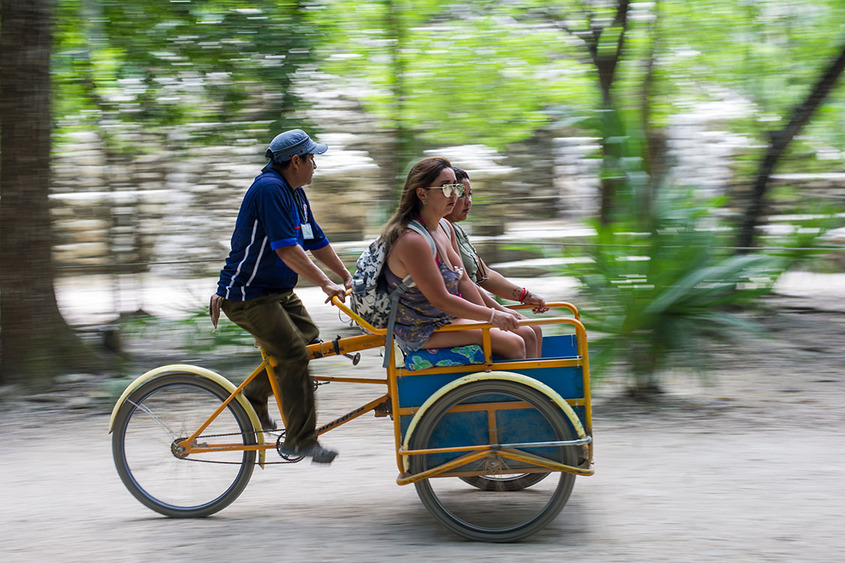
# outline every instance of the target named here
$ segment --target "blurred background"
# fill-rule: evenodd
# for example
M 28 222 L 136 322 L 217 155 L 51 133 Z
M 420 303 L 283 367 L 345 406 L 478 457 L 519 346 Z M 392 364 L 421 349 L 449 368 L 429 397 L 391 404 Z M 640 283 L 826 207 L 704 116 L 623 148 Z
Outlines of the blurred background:
M 25 4 L 4 0 L 2 16 L 2 151 L 0 165 L 0 384 L 48 385 L 63 372 L 123 372 L 132 335 L 168 334 L 148 355 L 182 346 L 210 352 L 232 342 L 252 350 L 238 330 L 198 328 L 224 259 L 242 195 L 264 163 L 263 152 L 274 135 L 289 128 L 302 128 L 331 148 L 321 157 L 309 195 L 319 222 L 349 268 L 392 211 L 408 166 L 421 156 L 439 153 L 470 173 L 474 202 L 466 227 L 485 261 L 507 276 L 558 280 L 585 311 L 597 361 L 624 361 L 633 388 L 646 393 L 660 386 L 656 374 L 672 360 L 690 361 L 697 337 L 754 329 L 748 313 L 788 271 L 841 274 L 845 193 L 845 93 L 840 78 L 845 62 L 845 5 L 839 0 L 579 0 L 448 1 L 436 0 L 171 0 L 35 0 Z

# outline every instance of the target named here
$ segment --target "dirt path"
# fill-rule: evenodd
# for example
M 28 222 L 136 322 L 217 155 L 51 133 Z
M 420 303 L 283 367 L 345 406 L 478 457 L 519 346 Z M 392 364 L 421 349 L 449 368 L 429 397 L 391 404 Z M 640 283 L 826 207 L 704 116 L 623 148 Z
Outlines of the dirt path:
M 397 487 L 390 422 L 367 416 L 326 436 L 326 442 L 342 451 L 330 468 L 301 464 L 257 470 L 246 492 L 230 507 L 209 519 L 185 521 L 160 518 L 133 499 L 121 484 L 112 463 L 106 413 L 90 409 L 73 409 L 72 391 L 59 403 L 5 402 L 0 413 L 0 430 L 5 438 L 0 460 L 0 561 L 267 561 L 283 559 L 318 561 L 473 559 L 500 561 L 558 560 L 597 561 L 832 561 L 844 554 L 845 449 L 843 445 L 845 381 L 839 352 L 845 347 L 845 314 L 808 309 L 806 299 L 780 300 L 781 313 L 766 318 L 775 338 L 750 342 L 745 353 L 720 351 L 715 387 L 701 387 L 687 377 L 670 378 L 668 394 L 652 405 L 635 405 L 619 398 L 614 380 L 595 390 L 596 476 L 578 479 L 568 505 L 551 527 L 525 542 L 506 546 L 466 542 L 440 528 L 421 505 L 412 487 Z M 328 384 L 318 391 L 322 421 L 372 391 Z M 356 370 L 376 370 L 380 359 L 369 354 Z M 349 365 L 331 357 L 332 369 L 349 371 Z

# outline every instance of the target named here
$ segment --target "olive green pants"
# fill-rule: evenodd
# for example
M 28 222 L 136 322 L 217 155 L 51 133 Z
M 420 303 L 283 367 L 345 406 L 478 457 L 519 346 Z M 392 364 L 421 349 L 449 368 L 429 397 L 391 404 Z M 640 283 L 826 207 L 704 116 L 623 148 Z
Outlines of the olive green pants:
M 221 308 L 230 320 L 253 335 L 259 345 L 279 362 L 274 369 L 280 386 L 285 423 L 285 444 L 291 447 L 308 446 L 316 441 L 316 411 L 313 385 L 308 370 L 308 357 L 306 345 L 319 336 L 319 331 L 300 300 L 293 291 L 272 294 L 246 301 L 236 301 L 224 300 Z M 262 402 L 273 393 L 266 371 L 256 377 L 244 390 L 244 394 L 255 402 Z

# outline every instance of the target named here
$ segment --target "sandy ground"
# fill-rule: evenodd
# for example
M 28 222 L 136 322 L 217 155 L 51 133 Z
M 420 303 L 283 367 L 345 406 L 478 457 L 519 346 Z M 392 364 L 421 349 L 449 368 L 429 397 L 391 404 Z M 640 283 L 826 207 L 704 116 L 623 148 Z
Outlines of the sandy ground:
M 845 345 L 845 309 L 838 284 L 820 292 L 800 282 L 783 288 L 764 319 L 772 337 L 750 339 L 737 349 L 717 350 L 711 387 L 683 374 L 668 374 L 666 394 L 650 405 L 635 404 L 620 398 L 618 382 L 609 377 L 594 389 L 595 476 L 578 478 L 568 504 L 552 526 L 522 543 L 501 545 L 466 542 L 440 527 L 421 505 L 412 486 L 397 487 L 391 422 L 368 415 L 327 435 L 323 442 L 340 450 L 341 456 L 329 467 L 301 464 L 257 469 L 248 488 L 233 505 L 209 519 L 184 521 L 163 518 L 143 507 L 125 490 L 113 466 L 105 409 L 81 405 L 73 399 L 89 383 L 63 386 L 50 403 L 6 399 L 0 417 L 4 446 L 0 455 L 0 561 L 273 561 L 288 559 L 307 561 L 467 560 L 520 561 L 536 560 L 619 561 L 835 561 L 845 555 L 845 449 L 843 445 L 845 382 L 840 353 Z M 317 392 L 322 422 L 359 404 L 374 391 L 366 386 L 327 385 Z M 338 358 L 321 359 L 314 369 L 372 374 L 379 373 L 380 359 L 370 351 L 357 368 Z M 336 316 L 320 313 L 317 320 L 331 335 Z M 305 291 L 308 301 L 320 296 Z

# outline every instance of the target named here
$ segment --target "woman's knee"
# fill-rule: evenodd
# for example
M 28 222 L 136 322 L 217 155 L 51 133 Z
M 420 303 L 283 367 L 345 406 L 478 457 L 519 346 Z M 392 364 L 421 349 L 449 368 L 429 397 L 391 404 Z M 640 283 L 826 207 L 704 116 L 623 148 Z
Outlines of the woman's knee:
M 541 357 L 542 353 L 542 330 L 540 326 L 527 326 L 525 327 L 521 327 L 520 334 L 525 339 L 527 357 Z
M 532 327 L 526 327 L 520 327 L 516 332 L 525 340 L 527 348 L 536 343 L 536 333 L 532 329 Z
M 491 332 L 491 337 L 493 346 L 493 350 L 495 354 L 505 359 L 524 359 L 526 356 L 526 346 L 525 341 L 520 334 L 496 330 L 495 332 Z

